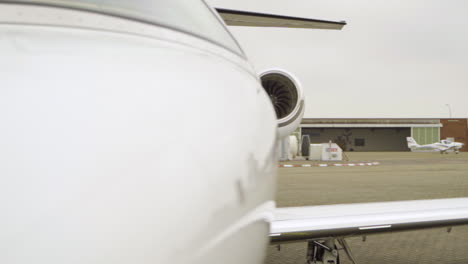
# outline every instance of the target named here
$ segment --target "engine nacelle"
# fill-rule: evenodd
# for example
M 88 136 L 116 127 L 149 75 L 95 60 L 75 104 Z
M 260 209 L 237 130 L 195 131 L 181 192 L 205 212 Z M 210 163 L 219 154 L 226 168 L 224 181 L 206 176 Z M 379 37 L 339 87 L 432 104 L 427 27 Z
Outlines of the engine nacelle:
M 262 85 L 269 96 L 271 100 L 275 110 L 277 118 L 279 135 L 280 139 L 290 135 L 300 124 L 303 116 L 305 107 L 304 102 L 304 97 L 302 87 L 298 79 L 288 72 L 281 69 L 268 69 L 259 74 L 262 84 Z

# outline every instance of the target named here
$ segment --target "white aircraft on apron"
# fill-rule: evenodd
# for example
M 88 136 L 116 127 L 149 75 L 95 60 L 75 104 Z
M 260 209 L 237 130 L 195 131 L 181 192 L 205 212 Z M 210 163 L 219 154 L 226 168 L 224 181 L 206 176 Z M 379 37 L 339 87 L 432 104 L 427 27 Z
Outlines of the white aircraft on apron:
M 152 263 L 263 263 L 268 243 L 307 241 L 309 263 L 339 263 L 338 243 L 342 244 L 348 256 L 353 258 L 345 240 L 347 236 L 468 224 L 468 198 L 455 199 L 287 208 L 275 208 L 276 150 L 278 140 L 292 132 L 299 124 L 304 111 L 304 94 L 297 78 L 282 69 L 269 69 L 257 74 L 225 25 L 330 29 L 340 30 L 346 23 L 212 8 L 202 1 L 162 0 L 100 0 L 16 0 L 0 2 L 0 211 L 0 264 L 53 264 L 74 263 L 87 264 Z

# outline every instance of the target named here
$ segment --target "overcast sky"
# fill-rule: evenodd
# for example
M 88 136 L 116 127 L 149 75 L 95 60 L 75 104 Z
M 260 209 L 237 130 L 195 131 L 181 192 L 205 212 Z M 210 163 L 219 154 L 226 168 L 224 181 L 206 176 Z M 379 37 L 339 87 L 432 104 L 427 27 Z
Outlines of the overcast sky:
M 333 117 L 337 118 L 382 117 L 449 117 L 449 111 L 446 103 L 451 105 L 453 116 L 468 118 L 468 1 L 460 0 L 414 0 L 408 1 L 398 0 L 291 0 L 287 1 L 271 0 L 207 0 L 213 6 L 218 7 L 331 20 L 346 20 L 349 24 L 341 31 L 232 27 L 231 30 L 258 71 L 270 67 L 280 67 L 292 72 L 301 80 L 306 93 L 306 110 L 305 117 Z

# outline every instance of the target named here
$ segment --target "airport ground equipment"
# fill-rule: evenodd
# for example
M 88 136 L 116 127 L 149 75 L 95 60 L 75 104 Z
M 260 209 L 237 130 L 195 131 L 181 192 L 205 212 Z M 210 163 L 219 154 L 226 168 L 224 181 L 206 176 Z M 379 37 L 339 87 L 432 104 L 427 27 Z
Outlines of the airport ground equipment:
M 290 160 L 291 160 L 295 159 L 298 154 L 298 148 L 299 146 L 298 141 L 296 136 L 292 135 L 290 136 L 289 137 L 289 156 Z
M 310 153 L 310 139 L 309 135 L 302 135 L 301 142 L 301 155 L 307 159 L 309 159 L 306 157 L 309 157 Z
M 280 161 L 286 161 L 295 159 L 297 155 L 297 150 L 298 146 L 297 139 L 295 136 L 288 136 L 290 137 L 285 137 L 280 140 L 278 147 L 278 156 Z
M 352 264 L 358 264 L 352 253 L 348 243 L 344 238 L 328 238 L 323 240 L 311 240 L 307 241 L 307 254 L 306 258 L 307 260 L 307 264 L 340 264 L 340 256 L 339 251 L 344 251 L 344 252 Z M 338 247 L 341 246 L 341 248 Z
M 322 160 L 322 144 L 310 144 L 309 147 L 309 151 L 308 160 Z
M 277 151 L 278 151 L 278 155 L 279 161 L 285 161 L 290 160 L 289 157 L 289 137 L 286 137 L 279 140 L 278 148 Z
M 322 144 L 323 148 L 322 149 L 322 160 L 339 161 L 340 161 L 343 159 L 342 154 L 343 151 L 342 150 L 336 143 L 332 143 L 331 141 L 328 143 Z
M 309 149 L 310 149 L 309 154 L 309 160 L 333 161 L 339 161 L 343 160 L 343 152 L 341 148 L 335 143 L 330 142 L 328 143 L 314 144 L 310 144 Z

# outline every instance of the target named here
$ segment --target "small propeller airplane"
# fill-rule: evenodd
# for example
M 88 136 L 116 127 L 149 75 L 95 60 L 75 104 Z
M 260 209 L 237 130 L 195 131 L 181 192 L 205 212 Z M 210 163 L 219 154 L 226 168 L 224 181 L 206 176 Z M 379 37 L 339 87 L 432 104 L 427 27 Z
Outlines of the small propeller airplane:
M 337 264 L 341 254 L 336 245 L 341 244 L 349 258 L 355 262 L 345 239 L 352 236 L 468 224 L 468 198 L 284 208 L 275 208 L 275 195 L 278 141 L 297 129 L 304 112 L 304 94 L 299 81 L 293 74 L 281 69 L 268 69 L 256 72 L 226 25 L 340 30 L 347 24 L 342 21 L 329 21 L 214 8 L 199 0 L 118 0 L 0 0 L 0 226 L 0 264 L 52 264 L 75 263 L 91 264 L 218 263 L 262 264 L 269 243 L 308 242 L 307 260 L 311 263 Z
M 450 140 L 445 139 L 435 143 L 422 145 L 419 145 L 413 137 L 407 137 L 408 148 L 412 150 L 440 151 L 440 154 L 448 154 L 449 152 L 453 152 L 457 154 L 458 154 L 460 150 L 464 147 L 464 144 L 459 142 L 454 142 Z

